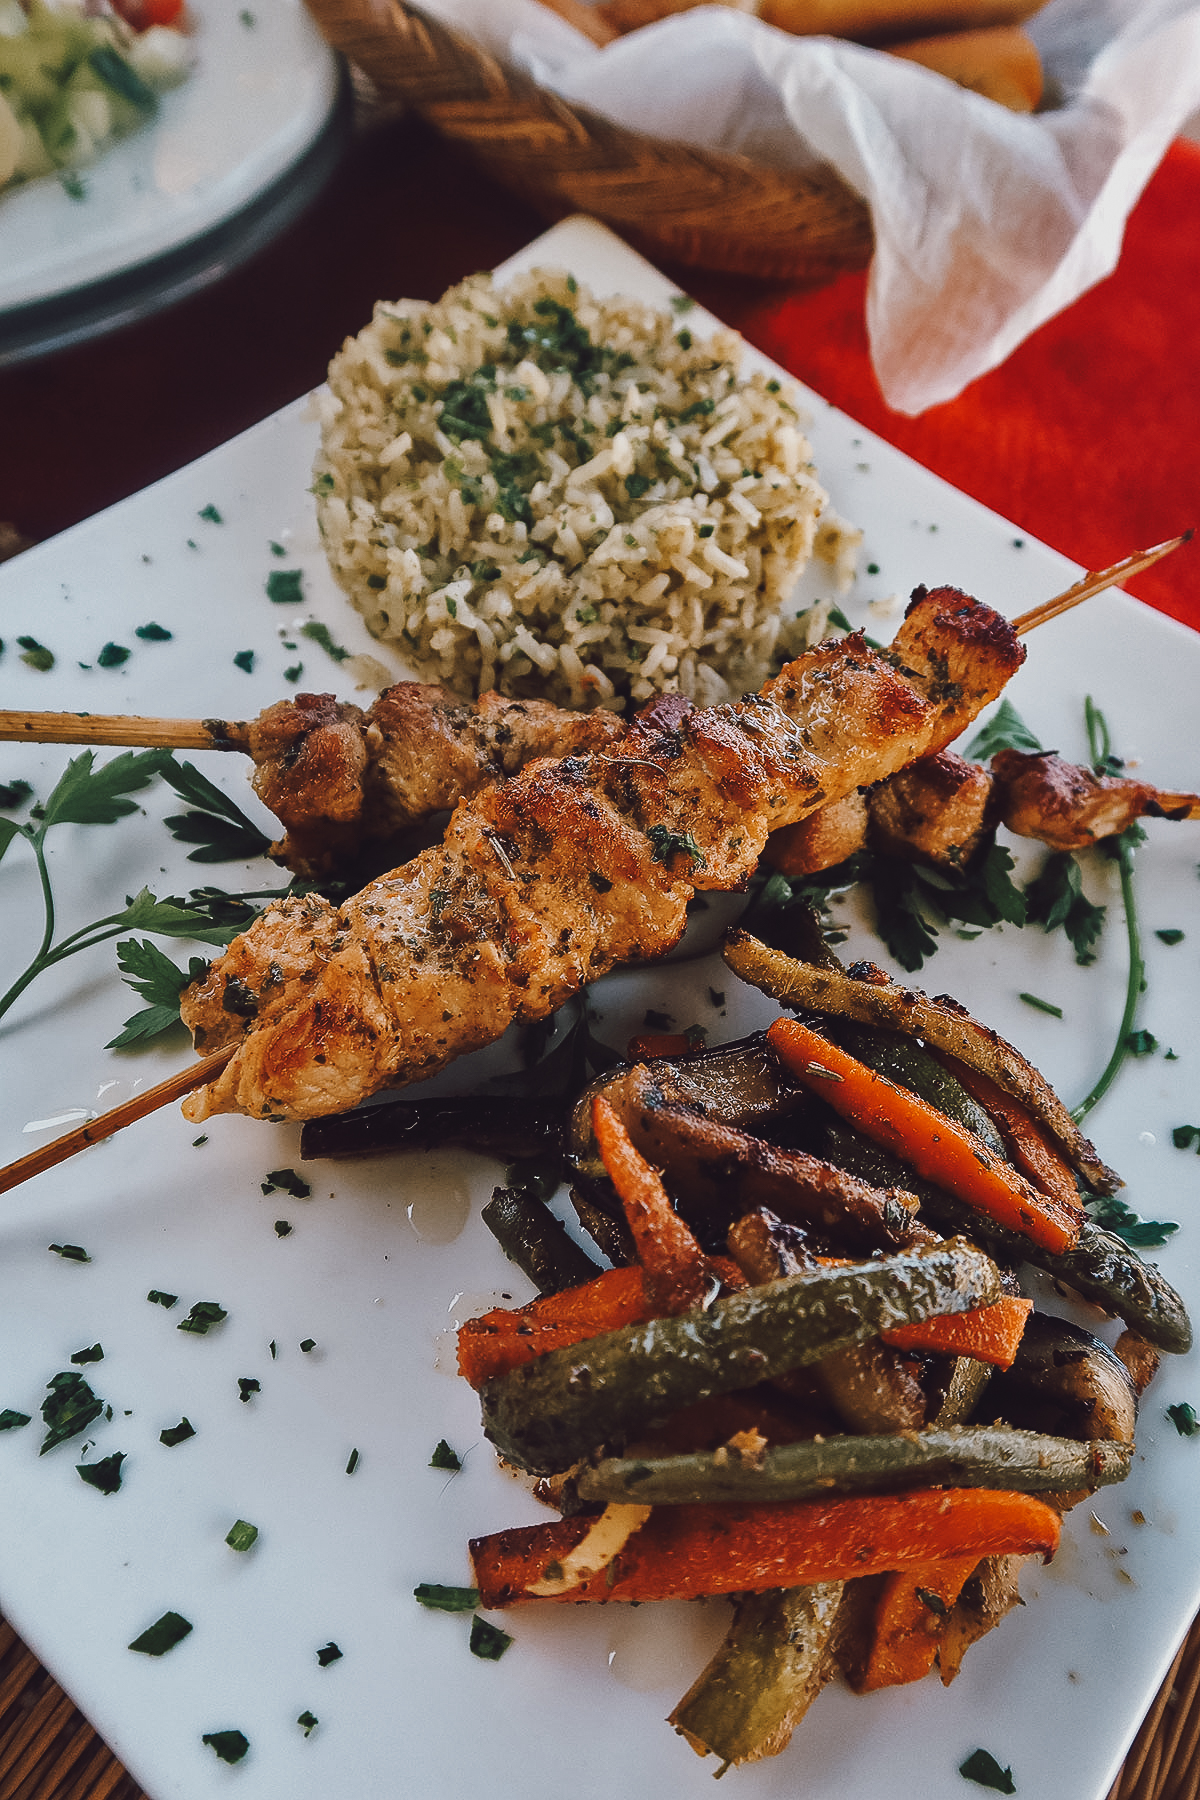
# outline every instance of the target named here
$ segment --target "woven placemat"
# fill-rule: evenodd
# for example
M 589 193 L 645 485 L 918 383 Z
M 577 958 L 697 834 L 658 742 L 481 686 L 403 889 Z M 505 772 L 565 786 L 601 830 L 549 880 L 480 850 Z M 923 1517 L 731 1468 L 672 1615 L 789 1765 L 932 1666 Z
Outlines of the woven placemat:
M 149 1800 L 9 1625 L 0 1617 L 0 1797 L 4 1800 Z M 1196 1800 L 1200 1790 L 1200 1620 L 1185 1641 L 1144 1722 L 1108 1800 Z

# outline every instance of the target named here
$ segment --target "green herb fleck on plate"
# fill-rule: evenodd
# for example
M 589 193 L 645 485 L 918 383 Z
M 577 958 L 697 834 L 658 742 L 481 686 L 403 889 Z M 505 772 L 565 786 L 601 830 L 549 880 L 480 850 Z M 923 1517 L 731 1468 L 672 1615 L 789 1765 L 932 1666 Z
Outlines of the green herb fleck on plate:
M 135 628 L 135 634 L 140 640 L 148 642 L 163 642 L 172 640 L 173 635 L 171 631 L 153 621 Z
M 442 1439 L 438 1442 L 431 1456 L 429 1466 L 436 1469 L 457 1472 L 462 1468 L 461 1457 L 451 1448 L 446 1440 Z
M 317 1660 L 320 1666 L 324 1668 L 341 1659 L 344 1654 L 335 1642 L 331 1641 L 317 1651 Z
M 82 1365 L 97 1362 L 104 1359 L 104 1352 L 101 1344 L 98 1342 L 88 1347 L 71 1354 L 70 1358 L 71 1364 Z
M 498 1661 L 513 1642 L 512 1636 L 476 1614 L 472 1621 L 469 1643 L 470 1653 L 483 1660 Z
M 281 1238 L 288 1236 L 292 1233 L 293 1227 L 289 1221 L 281 1219 L 274 1222 L 274 1230 L 277 1236 Z
M 1185 1151 L 1195 1146 L 1200 1155 L 1200 1126 L 1196 1125 L 1182 1124 L 1173 1128 L 1171 1134 L 1172 1144 L 1178 1149 Z
M 47 1384 L 49 1392 L 41 1408 L 41 1414 L 47 1429 L 39 1454 L 43 1454 L 84 1431 L 105 1410 L 105 1402 L 96 1395 L 77 1369 L 58 1373 Z
M 122 1483 L 122 1465 L 126 1456 L 126 1452 L 115 1452 L 95 1463 L 76 1465 L 77 1473 L 84 1482 L 106 1495 L 111 1495 L 119 1491 Z
M 129 1645 L 128 1649 L 152 1656 L 162 1656 L 180 1642 L 193 1630 L 192 1624 L 179 1613 L 169 1610 Z
M 1016 1792 L 1010 1767 L 1004 1769 L 990 1753 L 982 1749 L 976 1749 L 959 1767 L 959 1773 L 968 1780 L 1001 1793 L 1010 1795 Z
M 198 516 L 204 520 L 219 525 L 224 523 L 223 516 L 214 503 L 208 503 L 199 511 Z
M 239 1518 L 230 1529 L 225 1538 L 226 1544 L 238 1553 L 244 1553 L 251 1549 L 257 1540 L 259 1533 L 258 1528 L 249 1522 Z
M 306 1738 L 310 1736 L 319 1723 L 318 1719 L 311 1711 L 307 1710 L 298 1715 L 297 1724 L 301 1727 Z
M 51 1252 L 56 1254 L 65 1260 L 81 1263 L 88 1263 L 92 1260 L 87 1250 L 80 1245 L 51 1243 L 48 1247 Z
M 1171 1420 L 1180 1436 L 1190 1437 L 1200 1433 L 1200 1420 L 1195 1409 L 1189 1402 L 1174 1403 L 1166 1408 L 1166 1416 Z
M 261 1382 L 256 1378 L 247 1378 L 243 1377 L 236 1379 L 239 1391 L 239 1397 L 242 1403 L 248 1403 L 252 1395 L 261 1392 Z
M 238 668 L 249 674 L 254 670 L 255 652 L 251 649 L 236 652 L 232 660 Z
M 195 1435 L 195 1429 L 185 1415 L 176 1426 L 165 1428 L 160 1434 L 160 1442 L 168 1447 L 174 1447 Z
M 449 1612 L 462 1612 L 473 1611 L 479 1606 L 480 1596 L 477 1588 L 427 1583 L 420 1583 L 413 1590 L 414 1596 L 419 1603 L 428 1609 Z
M 1060 1019 L 1064 1017 L 1062 1008 L 1031 993 L 1022 991 L 1018 996 L 1022 1001 L 1033 1008 Z
M 11 1408 L 5 1408 L 0 1413 L 0 1432 L 21 1428 L 31 1422 L 31 1415 Z
M 1155 935 L 1164 945 L 1174 946 L 1183 941 L 1185 935 L 1183 930 L 1177 928 L 1157 929 Z
M 360 1451 L 355 1447 L 351 1452 L 345 1468 L 345 1474 L 352 1475 L 356 1470 L 360 1460 Z
M 146 1297 L 148 1302 L 159 1305 L 169 1310 L 177 1304 L 178 1296 L 158 1289 L 150 1289 Z
M 214 1301 L 199 1301 L 192 1306 L 187 1316 L 178 1323 L 176 1329 L 197 1335 L 205 1335 L 214 1326 L 219 1324 L 227 1318 L 227 1311 Z
M 347 649 L 335 642 L 328 627 L 319 621 L 308 621 L 300 627 L 300 634 L 317 643 L 334 661 L 339 663 L 348 660 L 352 653 Z
M 202 1735 L 202 1742 L 213 1749 L 220 1760 L 231 1765 L 238 1764 L 245 1756 L 249 1749 L 249 1741 L 240 1730 L 228 1729 Z
M 265 588 L 269 600 L 275 604 L 298 604 L 303 602 L 304 597 L 302 589 L 303 573 L 298 569 L 275 569 L 270 571 L 266 579 Z
M 311 1196 L 311 1185 L 298 1175 L 295 1170 L 288 1168 L 268 1172 L 260 1185 L 263 1194 L 268 1195 L 275 1191 L 282 1191 L 297 1199 L 305 1199 Z
M 131 652 L 128 647 L 110 641 L 105 643 L 97 658 L 98 666 L 105 669 L 119 667 L 123 665 L 129 659 Z
M 17 641 L 23 652 L 20 660 L 27 666 L 39 672 L 47 672 L 55 666 L 55 654 L 30 635 L 19 635 Z

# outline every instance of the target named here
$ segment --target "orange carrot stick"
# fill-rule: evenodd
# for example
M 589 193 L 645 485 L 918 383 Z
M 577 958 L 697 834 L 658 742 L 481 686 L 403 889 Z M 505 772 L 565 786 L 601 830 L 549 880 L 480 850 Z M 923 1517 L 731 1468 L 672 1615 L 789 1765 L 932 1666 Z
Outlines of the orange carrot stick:
M 868 1692 L 919 1680 L 933 1668 L 946 1618 L 979 1560 L 973 1553 L 893 1573 L 887 1577 L 876 1608 L 869 1650 L 861 1676 L 853 1683 L 858 1692 Z
M 1033 1301 L 1006 1295 L 991 1305 L 966 1313 L 941 1315 L 922 1321 L 884 1331 L 881 1335 L 884 1342 L 902 1350 L 970 1356 L 1003 1369 L 1010 1368 L 1015 1358 Z
M 1083 1206 L 1073 1172 L 1046 1130 L 1015 1100 L 986 1075 L 949 1057 L 940 1057 L 941 1061 L 996 1122 L 1017 1167 L 1043 1192 L 1054 1196 L 1069 1210 L 1082 1216 Z
M 915 1168 L 921 1175 L 947 1189 L 988 1216 L 1057 1254 L 1072 1247 L 1079 1238 L 1080 1218 L 1051 1196 L 1041 1193 L 1020 1174 L 987 1149 L 974 1135 L 910 1092 L 897 1086 L 797 1020 L 780 1018 L 768 1030 L 768 1040 L 790 1071 L 805 1085 L 818 1093 L 844 1118 Z
M 704 1254 L 690 1229 L 675 1210 L 657 1172 L 636 1149 L 615 1110 L 602 1094 L 593 1100 L 593 1127 L 602 1160 L 621 1200 L 645 1274 L 647 1298 L 658 1316 L 679 1314 L 701 1304 L 708 1284 Z
M 657 1316 L 646 1293 L 645 1271 L 637 1265 L 607 1270 L 581 1286 L 537 1298 L 518 1309 L 495 1309 L 465 1322 L 458 1332 L 458 1363 L 460 1372 L 475 1388 L 545 1352 L 576 1343 Z M 707 1258 L 708 1271 L 720 1278 L 723 1288 L 732 1291 L 746 1286 L 745 1278 L 735 1263 L 724 1257 Z
M 930 1490 L 902 1494 L 813 1499 L 777 1504 L 702 1504 L 656 1507 L 610 1564 L 555 1599 L 646 1601 L 788 1587 L 883 1573 L 956 1557 L 1036 1553 L 1052 1555 L 1059 1541 L 1060 1515 L 1034 1496 L 1005 1490 Z M 471 1542 L 476 1584 L 484 1607 L 506 1607 L 533 1597 L 528 1590 L 552 1575 L 592 1528 L 592 1518 L 571 1518 L 494 1534 Z

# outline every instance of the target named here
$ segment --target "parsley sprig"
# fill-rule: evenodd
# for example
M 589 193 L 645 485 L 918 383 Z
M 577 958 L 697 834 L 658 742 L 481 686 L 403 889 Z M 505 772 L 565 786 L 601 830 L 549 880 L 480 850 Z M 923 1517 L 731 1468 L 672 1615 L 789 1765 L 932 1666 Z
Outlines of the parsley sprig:
M 1072 1111 L 1072 1117 L 1079 1123 L 1108 1091 L 1131 1051 L 1137 1007 L 1146 983 L 1146 975 L 1134 881 L 1134 848 L 1146 835 L 1136 823 L 1119 835 L 1102 841 L 1101 848 L 1117 862 L 1124 907 L 1128 948 L 1128 971 L 1124 1005 L 1114 1047 L 1103 1070 L 1085 1097 Z M 1103 714 L 1088 695 L 1085 702 L 1085 720 L 1093 766 L 1099 775 L 1118 773 L 1123 766 L 1112 752 L 1108 726 Z
M 43 931 L 35 954 L 0 999 L 0 1018 L 41 973 L 70 957 L 130 930 L 148 931 L 160 936 L 190 938 L 214 944 L 227 944 L 234 933 L 228 926 L 216 926 L 204 913 L 174 898 L 158 899 L 146 886 L 128 900 L 124 908 L 59 938 L 54 894 L 45 850 L 46 838 L 53 826 L 67 824 L 93 825 L 110 824 L 138 810 L 130 795 L 143 791 L 165 770 L 162 751 L 126 752 L 97 767 L 90 749 L 72 760 L 43 805 L 32 809 L 27 822 L 0 818 L 0 858 L 14 841 L 22 838 L 33 851 L 42 895 Z

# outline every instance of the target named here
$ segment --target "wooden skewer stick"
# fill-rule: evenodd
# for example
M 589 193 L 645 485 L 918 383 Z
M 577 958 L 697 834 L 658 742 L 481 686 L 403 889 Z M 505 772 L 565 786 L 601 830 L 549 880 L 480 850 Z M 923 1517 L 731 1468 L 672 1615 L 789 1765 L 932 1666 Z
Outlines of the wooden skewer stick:
M 0 710 L 0 741 L 20 741 L 107 746 L 234 751 L 247 751 L 249 723 L 215 719 L 175 720 L 163 718 L 66 712 L 25 712 Z
M 88 1123 L 32 1152 L 0 1171 L 0 1195 L 66 1160 L 88 1147 L 113 1135 L 125 1127 L 192 1091 L 217 1075 L 233 1055 L 237 1045 L 231 1043 Z
M 247 730 L 247 725 L 217 720 L 174 721 L 162 719 L 67 713 L 25 713 L 0 711 L 0 739 L 127 746 L 238 750 L 247 747 L 237 736 Z M 207 1082 L 230 1060 L 237 1045 L 230 1045 L 72 1132 L 0 1170 L 0 1195 L 45 1171 Z M 1018 634 L 1027 632 L 1123 579 L 1135 575 L 1189 540 L 1194 534 L 1190 531 L 1135 555 L 1107 569 L 1087 574 L 1063 593 L 1018 617 L 1013 623 Z M 1180 803 L 1193 801 L 1194 796 L 1177 796 Z
M 1058 596 L 1044 602 L 1013 620 L 1013 630 L 1022 635 L 1106 589 L 1144 570 L 1191 539 L 1194 532 L 1190 529 L 1181 535 L 1135 554 L 1104 570 L 1087 573 L 1071 587 Z
M 248 753 L 251 722 L 214 719 L 173 720 L 167 718 L 61 712 L 25 712 L 0 710 L 0 741 L 25 741 L 101 746 L 212 750 Z M 1109 587 L 1144 570 L 1192 538 L 1191 529 L 1176 538 L 1137 553 L 1104 570 L 1088 573 L 1067 590 L 1020 615 L 1013 623 L 1016 633 L 1024 634 Z

